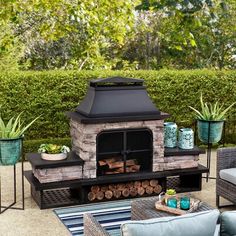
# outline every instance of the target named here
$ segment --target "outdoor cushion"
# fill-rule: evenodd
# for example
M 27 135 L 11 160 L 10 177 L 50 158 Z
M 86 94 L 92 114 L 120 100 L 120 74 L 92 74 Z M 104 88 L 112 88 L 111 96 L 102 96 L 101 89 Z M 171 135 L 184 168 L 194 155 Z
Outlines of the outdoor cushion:
M 220 219 L 221 219 L 220 232 L 220 236 L 235 236 L 236 234 L 236 211 L 227 211 L 222 213 Z
M 228 168 L 230 169 L 226 169 L 220 170 L 219 174 L 221 179 L 225 180 L 235 185 L 236 185 L 236 168 Z
M 216 224 L 219 216 L 219 212 L 216 208 L 216 210 L 206 211 L 195 213 L 188 214 L 180 216 L 169 217 L 157 218 L 146 220 L 140 221 L 136 221 L 125 223 L 121 226 L 121 235 L 124 236 L 167 236 L 171 235 L 180 236 L 213 236 L 215 232 Z

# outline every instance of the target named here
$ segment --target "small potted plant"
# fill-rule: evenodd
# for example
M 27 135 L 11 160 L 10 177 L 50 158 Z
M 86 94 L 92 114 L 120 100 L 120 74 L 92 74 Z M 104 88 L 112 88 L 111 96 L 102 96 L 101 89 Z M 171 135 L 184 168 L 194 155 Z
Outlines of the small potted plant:
M 45 160 L 53 160 L 51 161 L 63 160 L 67 158 L 67 153 L 71 152 L 70 151 L 70 148 L 64 145 L 48 144 L 41 144 L 38 150 L 39 153 L 41 153 L 41 158 Z
M 198 110 L 190 106 L 189 106 L 196 114 L 197 123 L 198 131 L 198 136 L 201 141 L 205 143 L 216 143 L 220 141 L 222 136 L 223 127 L 226 116 L 226 114 L 230 109 L 236 102 L 235 102 L 229 106 L 227 108 L 223 109 L 223 105 L 220 105 L 219 102 L 215 102 L 214 104 L 203 102 L 203 98 L 201 93 L 200 101 L 201 107 L 201 111 Z
M 166 193 L 165 194 L 165 199 L 164 197 L 165 201 L 166 206 L 169 198 L 173 198 L 176 197 L 176 190 L 174 189 L 167 189 Z
M 3 165 L 15 165 L 19 159 L 21 155 L 22 151 L 22 144 L 23 136 L 25 132 L 39 117 L 36 118 L 29 123 L 23 126 L 23 122 L 21 120 L 21 112 L 16 118 L 12 117 L 9 121 L 5 123 L 0 114 L 0 164 Z

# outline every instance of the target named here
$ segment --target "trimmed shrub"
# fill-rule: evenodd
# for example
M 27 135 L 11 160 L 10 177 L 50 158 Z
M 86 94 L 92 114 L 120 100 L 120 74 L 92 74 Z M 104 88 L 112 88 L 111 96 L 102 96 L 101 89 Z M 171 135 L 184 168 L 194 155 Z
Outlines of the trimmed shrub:
M 68 71 L 16 72 L 0 73 L 0 100 L 1 112 L 4 118 L 8 119 L 13 115 L 23 111 L 22 118 L 27 122 L 41 114 L 42 116 L 30 129 L 26 134 L 26 139 L 36 139 L 63 138 L 69 136 L 69 121 L 64 112 L 75 109 L 86 93 L 88 81 L 97 78 L 104 78 L 112 76 L 120 76 L 144 79 L 149 94 L 155 104 L 159 109 L 172 115 L 170 120 L 187 124 L 192 122 L 194 118 L 193 112 L 189 109 L 189 105 L 199 108 L 199 99 L 201 91 L 205 101 L 213 102 L 218 100 L 227 106 L 236 100 L 236 71 L 213 71 L 209 70 L 177 71 L 162 70 L 160 71 Z M 236 111 L 236 106 L 231 109 L 231 116 L 235 117 Z

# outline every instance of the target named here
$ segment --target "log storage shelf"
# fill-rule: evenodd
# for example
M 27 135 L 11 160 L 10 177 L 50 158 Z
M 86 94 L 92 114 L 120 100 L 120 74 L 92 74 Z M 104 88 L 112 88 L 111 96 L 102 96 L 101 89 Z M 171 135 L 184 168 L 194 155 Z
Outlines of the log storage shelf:
M 34 199 L 40 208 L 40 209 L 44 209 L 67 206 L 103 201 L 142 197 L 158 195 L 161 191 L 164 191 L 168 188 L 174 188 L 179 192 L 200 191 L 202 184 L 202 174 L 209 172 L 208 168 L 199 164 L 197 168 L 182 169 L 176 170 L 170 170 L 154 172 L 147 172 L 127 173 L 112 175 L 97 176 L 97 178 L 81 179 L 67 180 L 48 183 L 40 183 L 38 179 L 34 176 L 32 171 L 25 171 L 24 174 L 31 186 L 31 194 Z M 26 155 L 27 159 L 31 164 L 33 168 L 40 169 L 53 167 L 82 165 L 83 163 L 79 157 L 75 155 L 71 155 L 71 157 L 63 161 L 53 162 L 41 160 L 40 155 L 31 153 Z

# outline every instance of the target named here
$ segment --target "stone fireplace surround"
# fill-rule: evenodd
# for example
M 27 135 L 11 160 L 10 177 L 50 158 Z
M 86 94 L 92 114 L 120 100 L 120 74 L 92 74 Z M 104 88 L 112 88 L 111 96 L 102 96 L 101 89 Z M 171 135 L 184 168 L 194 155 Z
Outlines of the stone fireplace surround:
M 77 120 L 71 118 L 70 123 L 70 132 L 72 139 L 72 149 L 84 162 L 82 178 L 97 178 L 96 140 L 97 136 L 100 132 L 110 130 L 122 129 L 143 128 L 147 128 L 151 130 L 153 135 L 153 151 L 152 170 L 153 172 L 167 170 L 180 169 L 198 167 L 198 154 L 194 155 L 174 156 L 165 156 L 164 141 L 164 120 L 131 121 L 125 122 L 102 123 L 94 124 L 88 124 L 82 123 Z

